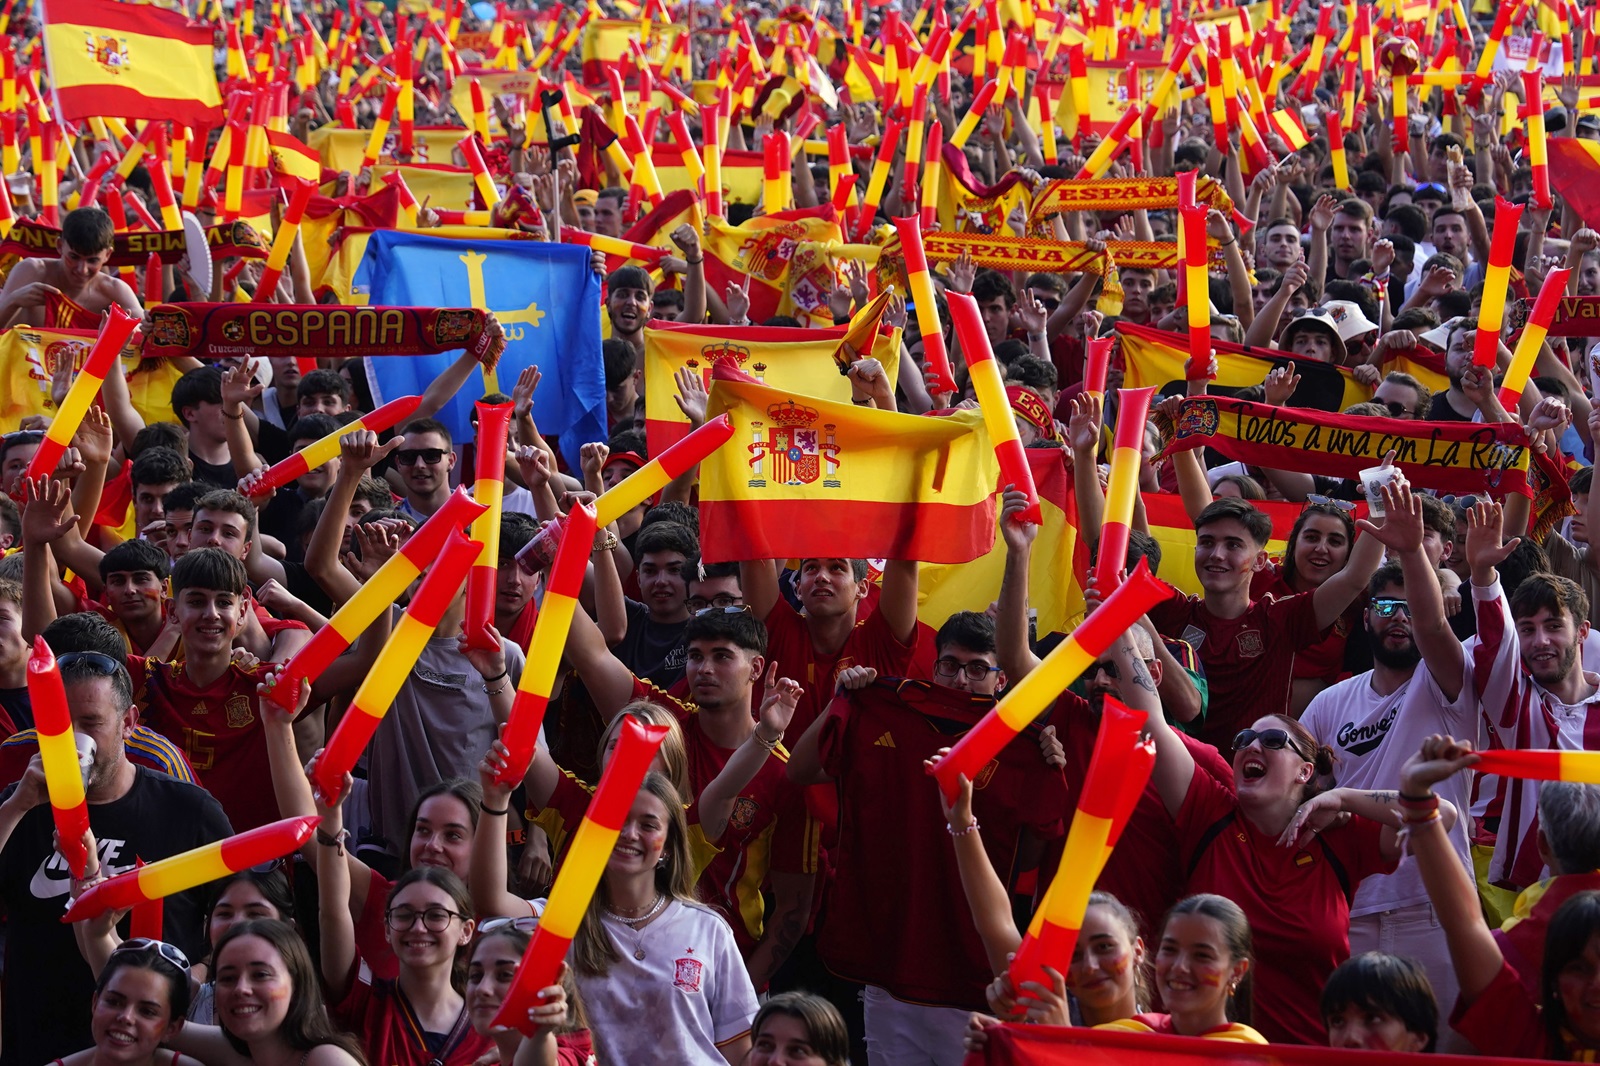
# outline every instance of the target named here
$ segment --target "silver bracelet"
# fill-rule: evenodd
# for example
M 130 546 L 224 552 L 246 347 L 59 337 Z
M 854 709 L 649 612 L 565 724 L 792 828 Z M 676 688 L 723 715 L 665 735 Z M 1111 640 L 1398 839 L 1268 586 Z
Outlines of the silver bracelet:
M 961 837 L 977 831 L 980 826 L 974 818 L 966 827 L 959 830 L 947 824 L 947 832 L 953 837 Z

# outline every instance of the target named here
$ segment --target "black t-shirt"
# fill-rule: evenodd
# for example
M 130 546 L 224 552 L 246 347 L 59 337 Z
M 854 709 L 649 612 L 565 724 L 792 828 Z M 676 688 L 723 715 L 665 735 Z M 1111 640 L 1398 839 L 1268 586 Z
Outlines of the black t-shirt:
M 262 532 L 277 539 L 284 544 L 290 558 L 298 560 L 303 557 L 296 534 L 301 512 L 309 502 L 297 487 L 289 485 L 280 488 L 259 512 L 259 526 Z
M 226 464 L 213 464 L 205 462 L 191 451 L 189 456 L 193 469 L 194 480 L 221 488 L 233 489 L 237 486 L 239 479 L 231 462 Z
M 325 617 L 331 617 L 334 612 L 333 602 L 317 581 L 310 575 L 303 562 L 285 561 L 283 564 L 286 577 L 286 587 L 288 591 Z
M 1435 393 L 1432 399 L 1427 420 L 1432 421 L 1447 421 L 1468 422 L 1473 421 L 1471 417 L 1461 415 L 1451 404 L 1446 391 Z
M 59 921 L 67 904 L 70 873 L 52 846 L 54 827 L 50 804 L 44 803 L 25 813 L 0 855 L 0 895 L 7 913 L 1 1066 L 37 1066 L 91 1045 L 90 1004 L 94 981 L 79 952 L 71 927 Z M 220 804 L 203 789 L 149 769 L 138 766 L 130 792 L 115 802 L 89 805 L 90 823 L 99 846 L 101 869 L 111 876 L 134 868 L 136 856 L 148 864 L 230 836 L 232 831 Z M 165 899 L 163 937 L 197 960 L 203 947 L 204 889 L 195 889 Z M 12 795 L 14 785 L 0 794 L 0 801 Z
M 651 621 L 646 605 L 630 599 L 626 601 L 628 628 L 623 640 L 613 648 L 614 655 L 637 676 L 646 679 L 659 688 L 668 690 L 685 676 L 686 645 L 684 638 L 687 620 L 674 623 L 660 623 Z

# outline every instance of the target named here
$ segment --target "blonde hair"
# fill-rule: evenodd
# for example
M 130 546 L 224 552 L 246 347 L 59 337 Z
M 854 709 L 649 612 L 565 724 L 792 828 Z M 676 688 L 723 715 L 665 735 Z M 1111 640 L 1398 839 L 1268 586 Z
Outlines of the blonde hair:
M 640 790 L 654 796 L 666 811 L 667 837 L 654 878 L 656 889 L 670 900 L 690 904 L 697 903 L 694 891 L 696 877 L 689 847 L 687 821 L 676 786 L 660 772 L 652 771 L 645 775 Z M 620 959 L 601 914 L 609 899 L 604 873 L 600 885 L 591 899 L 572 944 L 569 956 L 574 969 L 586 977 L 606 976 L 609 966 Z
M 669 730 L 659 750 L 664 774 L 678 791 L 680 806 L 694 803 L 695 795 L 690 779 L 687 750 L 681 727 L 672 711 L 654 702 L 640 699 L 632 701 L 622 707 L 618 714 L 609 722 L 598 739 L 596 753 L 597 766 L 604 762 L 607 745 L 622 724 L 625 717 L 631 716 L 646 725 L 666 726 Z

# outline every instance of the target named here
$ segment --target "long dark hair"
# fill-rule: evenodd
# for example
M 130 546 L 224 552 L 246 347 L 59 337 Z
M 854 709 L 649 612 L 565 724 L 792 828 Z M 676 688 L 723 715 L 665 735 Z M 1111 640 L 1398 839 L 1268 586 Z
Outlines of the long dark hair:
M 410 852 L 421 808 L 428 800 L 437 796 L 448 794 L 462 802 L 467 809 L 470 826 L 475 833 L 478 826 L 483 795 L 481 783 L 465 778 L 452 778 L 435 783 L 422 791 L 411 808 L 406 823 L 406 832 L 402 847 L 401 864 L 402 873 L 412 870 Z
M 1556 1059 L 1568 1059 L 1563 1031 L 1568 1028 L 1567 1014 L 1563 1006 L 1558 986 L 1560 975 L 1567 965 L 1583 955 L 1594 936 L 1600 933 L 1600 891 L 1591 890 L 1577 893 L 1562 903 L 1549 923 L 1545 940 L 1545 950 L 1541 973 L 1541 1011 L 1546 1031 L 1547 1056 Z
M 257 870 L 251 869 L 240 871 L 214 883 L 208 887 L 203 930 L 209 949 L 209 927 L 214 910 L 232 885 L 239 882 L 247 882 L 255 886 L 263 898 L 277 910 L 281 919 L 292 926 L 296 925 L 293 895 L 287 878 L 280 866 L 274 865 L 270 870 Z M 214 959 L 214 947 L 205 958 Z
M 112 952 L 96 983 L 94 994 L 96 999 L 106 990 L 115 974 L 124 969 L 144 969 L 156 974 L 165 980 L 168 986 L 169 1004 L 168 1022 L 181 1021 L 186 1017 L 191 999 L 189 976 L 151 945 L 143 950 L 124 949 Z
M 335 1025 L 329 1016 L 315 968 L 303 940 L 291 926 L 277 920 L 257 919 L 234 924 L 215 946 L 213 958 L 217 959 L 234 940 L 249 936 L 257 937 L 269 943 L 283 959 L 293 990 L 280 1031 L 282 1038 L 294 1049 L 306 1052 L 323 1045 L 333 1045 L 348 1053 L 359 1063 L 366 1064 L 363 1047 L 356 1037 Z M 223 1034 L 235 1051 L 246 1056 L 250 1054 L 248 1045 L 228 1031 L 219 1011 L 218 1018 Z
M 1252 1018 L 1252 996 L 1254 961 L 1252 933 L 1247 917 L 1237 904 L 1223 896 L 1212 894 L 1196 894 L 1179 901 L 1168 913 L 1167 922 L 1179 915 L 1192 915 L 1213 919 L 1221 927 L 1232 962 L 1246 960 L 1252 964 L 1228 999 L 1226 1016 L 1230 1021 L 1250 1025 Z
M 1333 503 L 1312 503 L 1307 505 L 1294 522 L 1288 537 L 1282 568 L 1284 582 L 1294 589 L 1297 575 L 1295 564 L 1295 554 L 1300 533 L 1312 517 L 1335 517 L 1341 522 L 1346 539 L 1346 553 L 1353 547 L 1355 536 L 1355 526 L 1350 514 Z

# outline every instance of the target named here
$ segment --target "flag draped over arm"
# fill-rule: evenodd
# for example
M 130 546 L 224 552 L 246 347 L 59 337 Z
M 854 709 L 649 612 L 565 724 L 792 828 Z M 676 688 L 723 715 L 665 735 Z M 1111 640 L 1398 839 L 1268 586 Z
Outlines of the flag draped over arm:
M 995 489 L 998 472 L 979 411 L 960 411 L 945 417 L 914 416 L 839 403 L 743 381 L 716 380 L 711 391 L 707 417 L 727 413 L 736 427 L 733 439 L 701 464 L 700 525 L 703 558 L 707 562 L 798 557 L 822 551 L 853 558 L 919 559 L 925 562 L 964 563 L 992 549 L 996 527 Z
M 604 373 L 600 350 L 599 280 L 591 269 L 588 248 L 529 241 L 472 241 L 426 236 L 417 233 L 381 230 L 371 233 L 355 279 L 373 304 L 388 306 L 475 307 L 496 312 L 508 344 L 495 372 L 497 380 L 485 382 L 479 370 L 437 414 L 458 440 L 469 438 L 471 405 L 488 390 L 508 391 L 523 367 L 537 364 L 544 379 L 536 395 L 533 416 L 543 432 L 556 435 L 571 467 L 577 470 L 580 445 L 606 438 Z M 398 396 L 421 394 L 458 356 L 452 353 L 368 360 L 366 368 L 377 404 Z
M 121 3 L 116 0 L 48 0 L 42 5 L 45 51 L 50 73 L 57 117 L 67 121 L 109 114 L 125 119 L 166 120 L 201 129 L 221 124 L 222 106 L 213 64 L 213 31 L 209 25 L 191 24 L 182 15 L 146 4 Z

